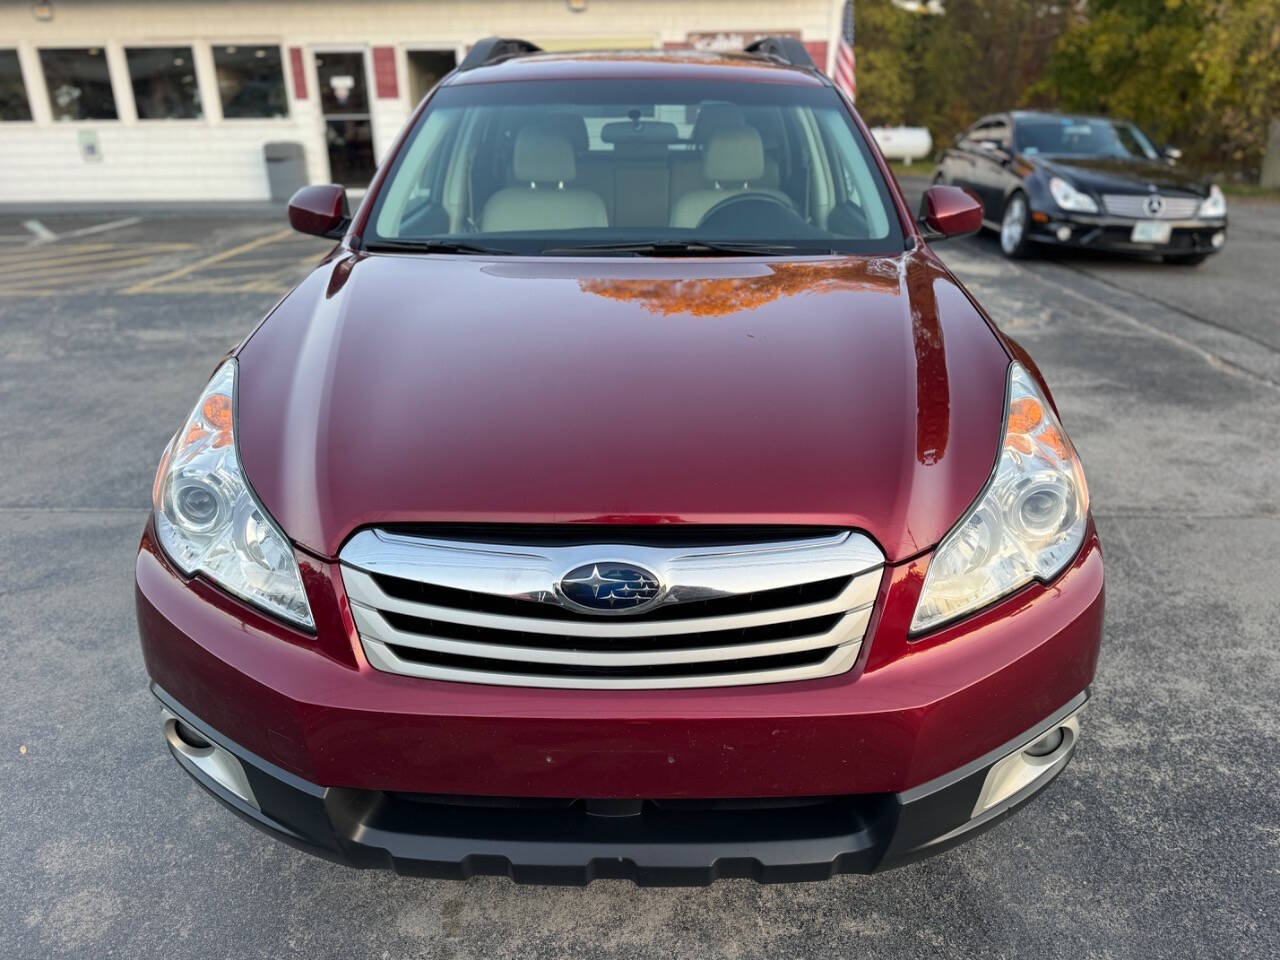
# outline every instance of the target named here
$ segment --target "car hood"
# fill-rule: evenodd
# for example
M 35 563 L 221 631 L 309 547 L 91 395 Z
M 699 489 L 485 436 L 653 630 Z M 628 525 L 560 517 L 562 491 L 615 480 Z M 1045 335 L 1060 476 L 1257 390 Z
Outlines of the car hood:
M 1051 173 L 1065 177 L 1081 188 L 1098 192 L 1147 192 L 1152 184 L 1160 190 L 1179 190 L 1207 197 L 1209 187 L 1200 176 L 1163 162 L 1141 159 L 1060 155 L 1052 156 L 1041 155 L 1030 159 Z
M 1009 355 L 955 279 L 926 251 L 892 257 L 826 258 L 787 262 L 733 259 L 491 259 L 438 256 L 349 256 L 318 267 L 240 348 L 237 433 L 245 473 L 268 510 L 300 547 L 331 557 L 361 525 L 397 522 L 530 522 L 811 524 L 861 527 L 893 560 L 934 546 L 980 492 L 997 458 Z

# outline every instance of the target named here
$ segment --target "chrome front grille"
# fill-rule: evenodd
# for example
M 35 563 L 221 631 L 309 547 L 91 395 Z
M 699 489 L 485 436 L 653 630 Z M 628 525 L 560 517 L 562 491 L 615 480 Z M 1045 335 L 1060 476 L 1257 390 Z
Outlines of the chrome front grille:
M 1177 220 L 1194 218 L 1201 202 L 1200 198 L 1146 193 L 1148 194 L 1103 194 L 1103 200 L 1107 212 L 1114 215 L 1139 219 L 1162 219 Z M 1148 208 L 1148 202 L 1153 199 L 1159 206 L 1159 210 L 1155 212 Z
M 704 545 L 607 542 L 603 531 L 601 543 L 540 543 L 512 536 L 516 543 L 484 543 L 381 530 L 364 530 L 341 550 L 342 575 L 366 658 L 375 668 L 393 673 L 451 681 L 524 686 L 623 689 L 698 687 L 768 683 L 824 677 L 847 671 L 856 660 L 880 582 L 884 556 L 860 533 L 844 531 L 782 541 Z M 654 572 L 662 584 L 658 602 L 635 614 L 584 613 L 567 604 L 559 589 L 560 579 L 578 567 L 607 561 L 637 564 Z

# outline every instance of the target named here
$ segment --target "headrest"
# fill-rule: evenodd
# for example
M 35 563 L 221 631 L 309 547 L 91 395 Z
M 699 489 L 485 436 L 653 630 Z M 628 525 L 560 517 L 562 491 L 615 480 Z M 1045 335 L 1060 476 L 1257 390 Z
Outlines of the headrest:
M 526 126 L 517 133 L 514 148 L 513 168 L 516 180 L 527 183 L 534 182 L 557 182 L 573 180 L 576 175 L 576 168 L 574 151 L 569 141 L 561 134 L 538 127 Z
M 760 133 L 754 127 L 743 126 L 719 131 L 713 134 L 707 145 L 703 159 L 703 174 L 705 179 L 721 183 L 741 183 L 762 178 L 765 170 L 764 152 Z
M 714 133 L 721 130 L 743 126 L 746 122 L 742 108 L 736 104 L 720 102 L 705 103 L 699 111 L 695 121 L 691 136 L 695 143 L 706 145 Z
M 584 118 L 578 114 L 563 112 L 547 114 L 533 123 L 546 131 L 559 134 L 567 140 L 576 153 L 586 152 L 589 148 L 589 139 L 587 127 Z
M 752 110 L 748 123 L 760 131 L 766 151 L 777 149 L 782 145 L 784 139 L 782 123 L 778 108 L 770 108 L 766 107 Z

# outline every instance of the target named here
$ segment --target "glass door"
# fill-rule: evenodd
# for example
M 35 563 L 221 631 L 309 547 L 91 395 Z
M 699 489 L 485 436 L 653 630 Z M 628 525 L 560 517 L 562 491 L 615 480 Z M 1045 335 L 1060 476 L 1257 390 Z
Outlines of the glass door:
M 365 187 L 370 183 L 376 167 L 373 147 L 365 55 L 364 51 L 324 51 L 316 53 L 316 64 L 320 101 L 323 114 L 331 179 L 347 187 Z

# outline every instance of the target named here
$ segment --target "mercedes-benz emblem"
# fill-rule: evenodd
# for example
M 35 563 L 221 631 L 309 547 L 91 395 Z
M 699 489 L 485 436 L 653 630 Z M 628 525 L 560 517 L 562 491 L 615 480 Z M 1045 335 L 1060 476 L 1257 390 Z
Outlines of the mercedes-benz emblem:
M 1144 199 L 1144 210 L 1149 216 L 1156 217 L 1160 215 L 1164 208 L 1164 200 L 1159 194 L 1152 194 Z
M 587 612 L 609 614 L 636 613 L 656 602 L 661 594 L 661 582 L 655 574 L 637 565 L 619 561 L 600 561 L 579 566 L 565 574 L 558 583 L 558 591 L 567 605 Z

